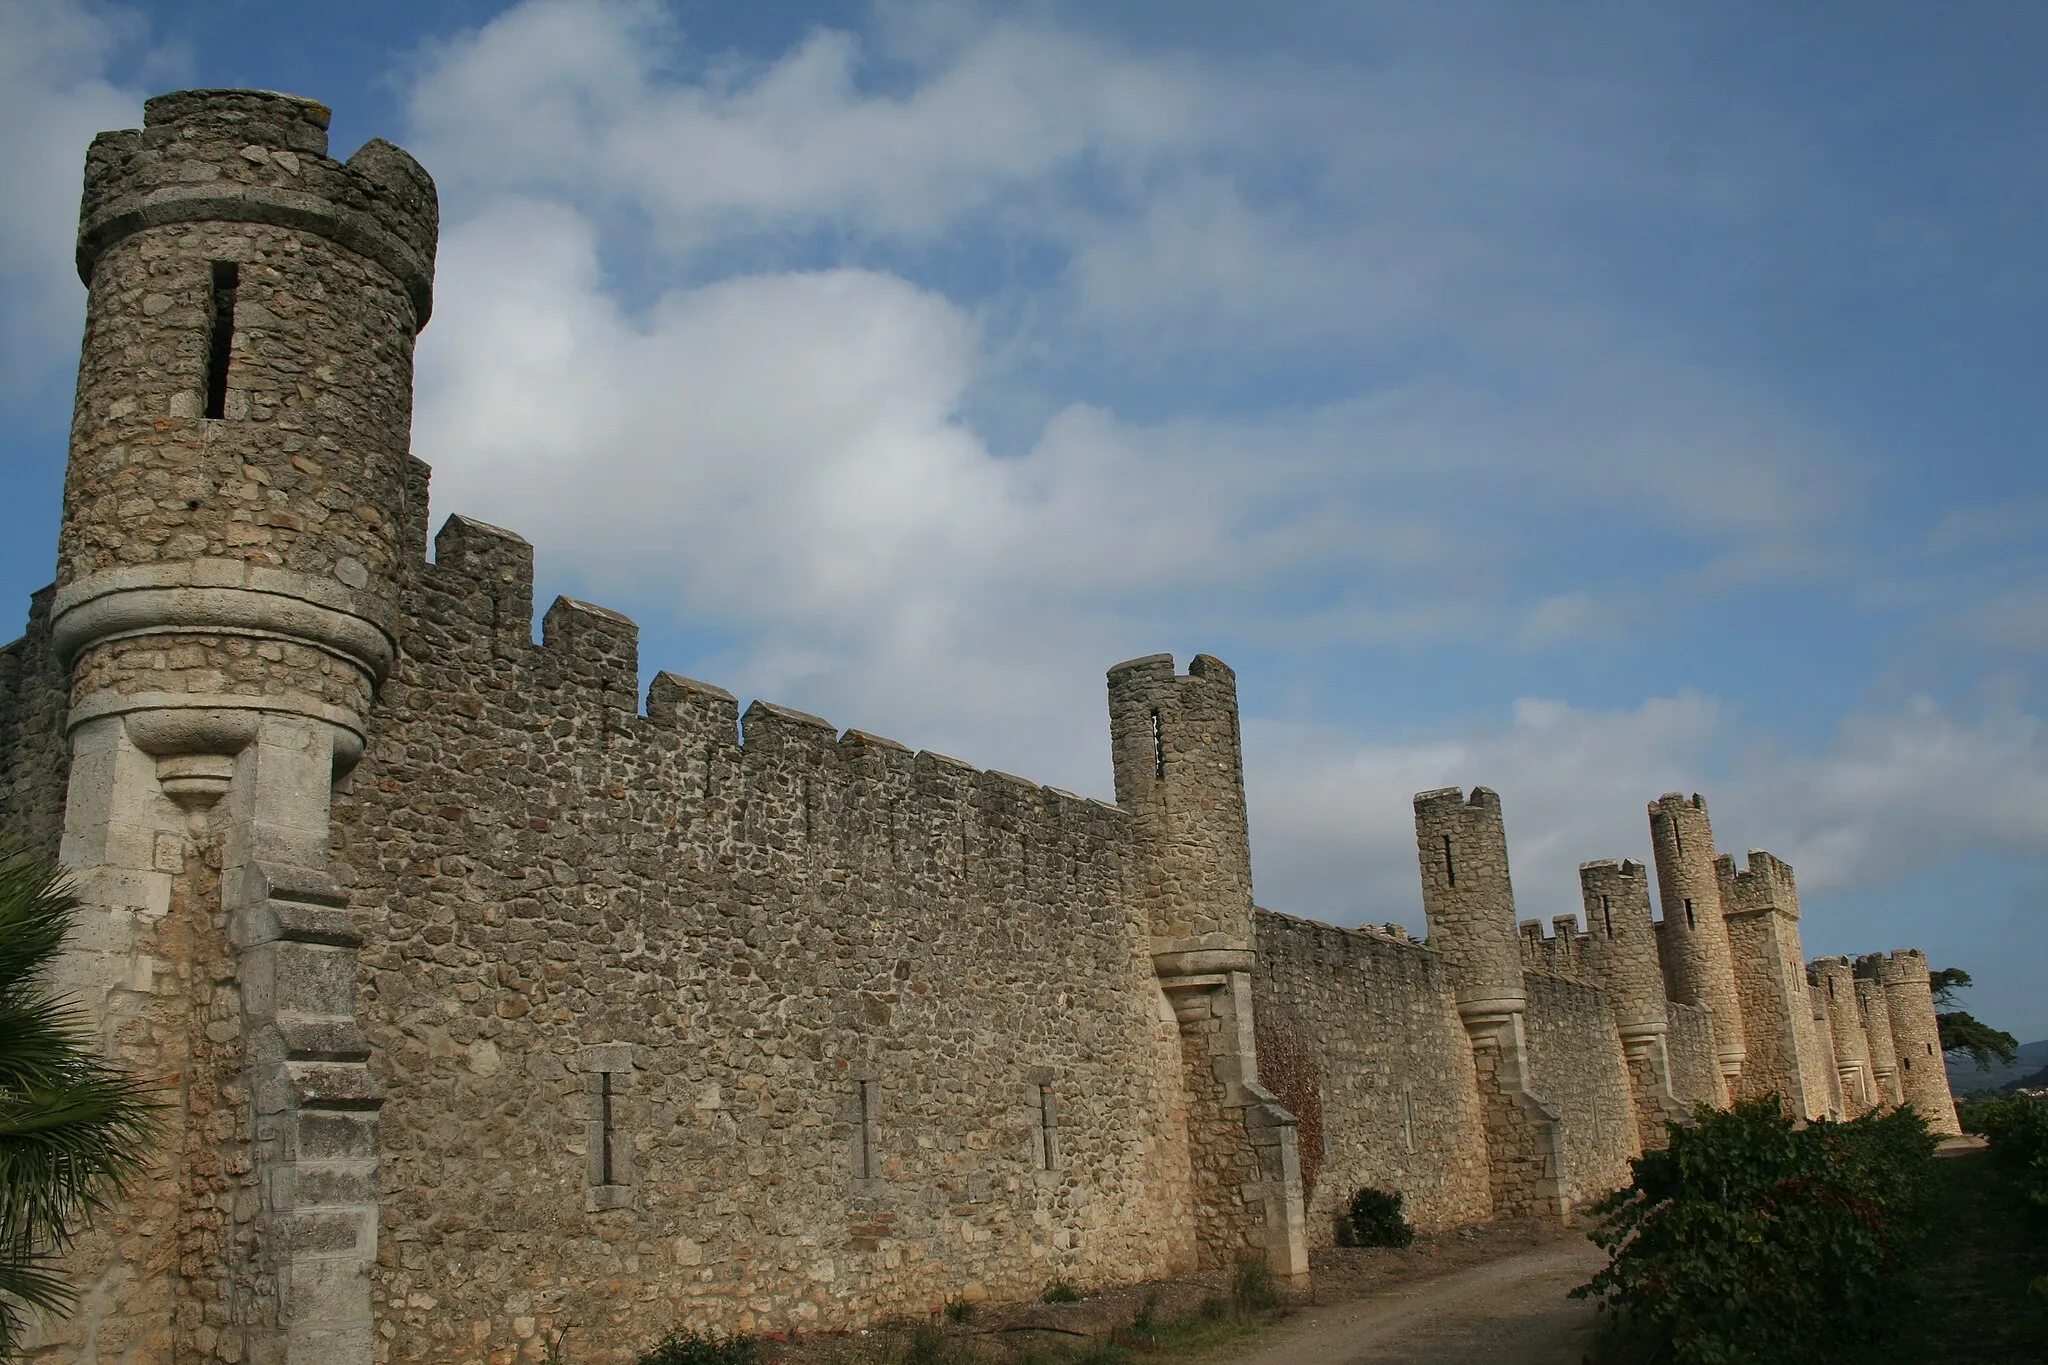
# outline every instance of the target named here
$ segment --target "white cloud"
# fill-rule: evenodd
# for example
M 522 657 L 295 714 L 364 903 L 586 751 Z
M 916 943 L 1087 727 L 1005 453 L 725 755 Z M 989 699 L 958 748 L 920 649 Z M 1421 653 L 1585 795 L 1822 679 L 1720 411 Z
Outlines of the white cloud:
M 11 0 L 0 8 L 0 122 L 10 130 L 0 147 L 0 293 L 0 391 L 18 398 L 63 381 L 75 368 L 83 294 L 72 260 L 84 150 L 97 132 L 140 125 L 140 93 L 117 86 L 105 74 L 113 54 L 139 36 L 140 24 L 122 11 L 91 9 L 61 0 Z
M 702 245 L 713 233 L 827 226 L 834 232 L 899 234 L 922 240 L 1087 156 L 1129 166 L 1183 132 L 1199 94 L 1167 64 L 1123 62 L 1055 31 L 992 24 L 901 93 L 863 89 L 863 40 L 843 30 L 815 29 L 791 50 L 766 64 L 692 54 L 662 7 L 633 0 L 531 0 L 433 53 L 431 73 L 416 81 L 411 104 L 415 150 L 465 185 L 577 193 L 647 211 L 668 240 Z
M 1548 918 L 1578 910 L 1577 864 L 1598 857 L 1649 858 L 1646 804 L 1667 790 L 1699 791 L 1707 797 L 1723 852 L 1764 846 L 1793 864 L 1806 894 L 1884 886 L 1908 871 L 1984 849 L 2035 856 L 2048 854 L 2048 723 L 2004 701 L 1958 710 L 1923 698 L 1896 712 L 1850 716 L 1820 751 L 1764 742 L 1714 698 L 1685 694 L 1623 710 L 1591 711 L 1553 700 L 1521 699 L 1504 725 L 1462 725 L 1458 737 L 1401 743 L 1365 743 L 1332 728 L 1249 721 L 1244 730 L 1260 899 L 1270 907 L 1350 922 L 1397 920 L 1422 928 L 1409 798 L 1416 792 L 1451 785 L 1492 787 L 1502 794 L 1517 900 L 1523 918 Z

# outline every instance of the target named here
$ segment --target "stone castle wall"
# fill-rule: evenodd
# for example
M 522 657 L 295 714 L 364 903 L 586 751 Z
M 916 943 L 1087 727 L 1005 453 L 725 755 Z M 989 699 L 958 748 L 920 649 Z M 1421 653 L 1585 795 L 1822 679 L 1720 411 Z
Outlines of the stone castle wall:
M 1189 1179 L 1174 1019 L 1152 974 L 1148 924 L 1128 896 L 1124 812 L 758 702 L 744 715 L 721 690 L 661 675 L 638 713 L 634 627 L 604 610 L 558 601 L 537 648 L 520 638 L 531 553 L 515 537 L 461 521 L 442 534 L 440 564 L 420 566 L 382 722 L 335 810 L 334 860 L 362 925 L 362 1009 L 385 1085 L 379 1312 L 398 1329 L 393 1360 L 516 1346 L 522 1320 L 578 1321 L 602 1340 L 648 1340 L 679 1320 L 722 1330 L 845 1325 L 890 1312 L 922 1314 L 955 1297 L 1031 1298 L 1055 1276 L 1085 1283 L 1171 1274 L 1193 1264 Z M 609 1087 L 613 1138 L 607 1169 L 600 1106 Z
M 1436 1230 L 1482 1221 L 1490 1214 L 1486 1152 L 1469 1043 L 1456 1011 L 1450 974 L 1439 954 L 1373 929 L 1347 929 L 1261 910 L 1257 917 L 1259 963 L 1255 985 L 1265 1035 L 1295 1034 L 1319 1065 L 1322 1145 L 1319 1177 L 1308 1200 L 1308 1226 L 1314 1246 L 1331 1245 L 1336 1219 L 1357 1188 L 1368 1187 L 1402 1193 L 1406 1215 L 1421 1229 Z
M 533 552 L 515 533 L 451 517 L 427 560 L 427 469 L 406 453 L 413 337 L 430 311 L 437 200 L 425 171 L 385 142 L 329 159 L 324 106 L 273 92 L 195 91 L 150 100 L 144 129 L 101 135 L 89 153 L 77 259 L 90 290 L 55 587 L 35 595 L 26 636 L 0 650 L 0 819 L 22 846 L 72 873 L 82 909 L 58 971 L 112 1056 L 160 1089 L 167 1136 L 132 1195 L 94 1220 L 70 1259 L 81 1310 L 41 1328 L 38 1359 L 315 1364 L 540 1359 L 544 1333 L 573 1327 L 576 1358 L 619 1363 L 675 1325 L 735 1331 L 844 1327 L 978 1297 L 1032 1298 L 1053 1278 L 1103 1286 L 1257 1259 L 1297 1286 L 1353 1189 L 1395 1188 L 1427 1229 L 1507 1216 L 1559 1217 L 1627 1179 L 1626 1160 L 1694 1105 L 1799 1084 L 1831 1114 L 1896 1096 L 1953 1129 L 1923 956 L 1868 959 L 1830 995 L 1800 963 L 1790 868 L 1767 857 L 1721 879 L 1703 800 L 1670 795 L 1650 809 L 1664 920 L 1651 921 L 1645 867 L 1625 859 L 1581 867 L 1587 922 L 1517 928 L 1501 800 L 1484 787 L 1416 796 L 1419 886 L 1432 937 L 1323 925 L 1254 909 L 1234 674 L 1212 656 L 1135 658 L 1108 673 L 1114 807 L 959 762 L 664 672 L 640 698 L 637 629 L 606 608 L 558 599 L 534 644 Z

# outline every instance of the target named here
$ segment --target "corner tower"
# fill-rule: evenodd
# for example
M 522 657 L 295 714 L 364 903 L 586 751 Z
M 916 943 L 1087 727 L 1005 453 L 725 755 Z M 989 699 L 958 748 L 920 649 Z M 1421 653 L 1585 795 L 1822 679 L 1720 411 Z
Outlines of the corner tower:
M 373 694 L 393 662 L 393 620 L 424 486 L 409 455 L 413 342 L 429 310 L 438 210 L 431 179 L 404 151 L 374 140 L 343 164 L 327 156 L 328 109 L 312 100 L 262 91 L 201 89 L 148 100 L 143 129 L 100 134 L 87 155 L 76 259 L 88 295 L 52 612 L 52 647 L 68 671 L 70 771 L 61 854 L 85 901 L 81 929 L 60 971 L 109 1040 L 138 1068 L 181 1087 L 161 1161 L 125 1216 L 135 1235 L 79 1247 L 88 1274 L 134 1277 L 136 1293 L 97 1299 L 60 1329 L 93 1340 L 162 1340 L 166 1357 L 369 1363 L 373 1354 L 370 1278 L 376 1251 L 376 1116 L 380 1095 L 355 1013 L 357 932 L 327 869 L 331 783 L 361 755 Z
M 1722 913 L 1712 831 L 1704 798 L 1668 792 L 1648 808 L 1662 912 L 1662 957 L 1670 1000 L 1708 1008 L 1719 1069 L 1733 1092 L 1747 1053 L 1728 931 Z
M 1116 802 L 1132 816 L 1132 890 L 1149 922 L 1153 965 L 1179 1024 L 1196 1188 L 1197 1240 L 1204 1265 L 1228 1267 L 1248 1251 L 1262 1254 L 1276 1276 L 1306 1284 L 1308 1262 L 1296 1119 L 1259 1082 L 1252 977 L 1255 953 L 1249 848 L 1235 676 L 1229 666 L 1209 655 L 1195 655 L 1186 675 L 1177 675 L 1171 655 L 1157 654 L 1118 664 L 1107 675 Z
M 1930 971 L 1924 954 L 1917 950 L 1899 950 L 1884 958 L 1875 970 L 1884 989 L 1899 1071 L 1898 1077 L 1905 1104 L 1920 1112 L 1933 1132 L 1947 1136 L 1961 1133 L 1947 1076 L 1930 986 Z

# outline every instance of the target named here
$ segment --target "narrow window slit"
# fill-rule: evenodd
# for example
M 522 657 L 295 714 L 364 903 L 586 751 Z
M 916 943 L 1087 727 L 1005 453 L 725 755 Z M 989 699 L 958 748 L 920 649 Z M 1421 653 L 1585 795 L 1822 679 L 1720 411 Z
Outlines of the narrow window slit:
M 873 1179 L 876 1173 L 876 1132 L 877 1106 L 873 1088 L 876 1082 L 868 1079 L 856 1081 L 857 1095 L 856 1161 L 855 1166 L 860 1179 Z
M 1453 855 L 1452 838 L 1449 834 L 1442 835 L 1444 869 L 1448 885 L 1454 888 L 1456 884 L 1455 868 Z
M 601 1184 L 608 1186 L 615 1184 L 613 1157 L 613 1105 L 612 1072 L 600 1072 L 600 1129 L 601 1151 Z
M 1040 1152 L 1042 1169 L 1049 1171 L 1057 1169 L 1058 1163 L 1057 1127 L 1058 1123 L 1056 1104 L 1049 1084 L 1040 1083 L 1039 1088 Z
M 1697 928 L 1693 900 L 1688 898 L 1684 900 L 1684 909 L 1688 929 L 1692 930 Z
M 1614 932 L 1611 915 L 1611 897 L 1604 894 L 1601 898 L 1602 913 L 1606 937 L 1610 940 L 1614 938 Z
M 1681 858 L 1684 856 L 1682 827 L 1674 816 L 1671 823 L 1676 854 Z
M 238 266 L 235 262 L 217 261 L 211 264 L 211 318 L 206 376 L 205 417 L 215 419 L 224 417 L 228 375 L 234 330 L 234 317 L 238 284 Z
M 1160 712 L 1154 708 L 1150 717 L 1155 766 L 1155 778 L 1163 780 L 1166 775 L 1166 757 L 1163 736 L 1163 726 Z

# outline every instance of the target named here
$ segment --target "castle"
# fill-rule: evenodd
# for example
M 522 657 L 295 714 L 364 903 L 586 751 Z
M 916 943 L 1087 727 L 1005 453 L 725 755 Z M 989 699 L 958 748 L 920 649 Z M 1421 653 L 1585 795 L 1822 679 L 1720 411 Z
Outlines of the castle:
M 1643 862 L 1589 862 L 1580 869 L 1585 920 L 1516 924 L 1500 799 L 1485 788 L 1421 793 L 1414 810 L 1427 943 L 1398 928 L 1335 928 L 1254 907 L 1233 673 L 1215 658 L 1139 657 L 1108 672 L 1114 807 L 961 762 L 662 672 L 641 701 L 635 625 L 605 608 L 557 599 L 533 643 L 532 549 L 513 532 L 454 516 L 427 547 L 427 469 L 408 454 L 413 342 L 430 309 L 438 207 L 429 176 L 385 141 L 330 160 L 324 106 L 271 92 L 189 91 L 149 100 L 145 128 L 98 136 L 87 159 L 77 262 L 89 292 L 55 586 L 34 596 L 26 636 L 0 651 L 0 807 L 7 829 L 69 868 L 85 905 L 61 970 L 114 1057 L 166 1088 L 168 1130 L 143 1183 L 84 1232 L 71 1259 L 78 1312 L 41 1325 L 37 1360 L 305 1365 L 540 1359 L 542 1334 L 570 1324 L 577 1359 L 619 1362 L 677 1323 L 728 1331 L 840 1327 L 977 1297 L 1032 1298 L 1050 1279 L 1122 1284 L 1257 1257 L 1296 1282 L 1358 1186 L 1398 1190 L 1423 1228 L 1567 1212 L 1628 1180 L 1627 1162 L 1695 1106 L 1772 1093 L 1805 1118 L 1905 1103 L 1956 1131 L 1921 954 L 1803 960 L 1793 869 L 1767 854 L 1719 856 L 1703 801 L 1669 794 L 1649 808 L 1660 917 Z

